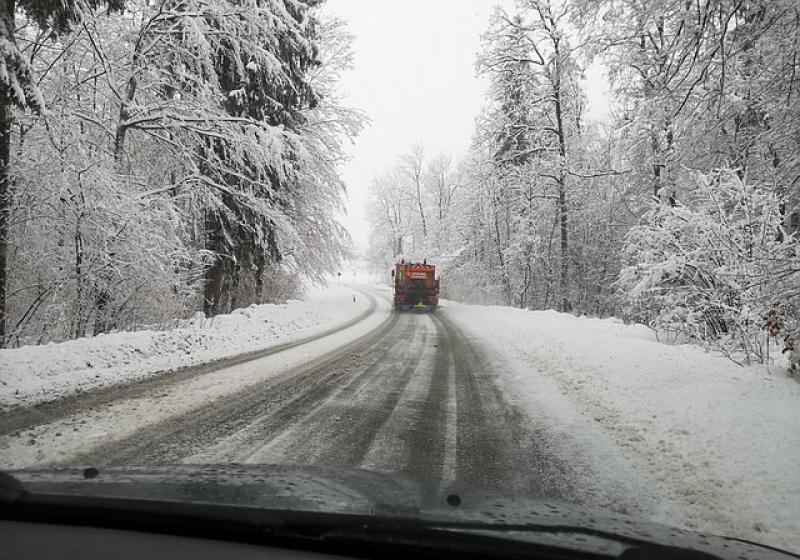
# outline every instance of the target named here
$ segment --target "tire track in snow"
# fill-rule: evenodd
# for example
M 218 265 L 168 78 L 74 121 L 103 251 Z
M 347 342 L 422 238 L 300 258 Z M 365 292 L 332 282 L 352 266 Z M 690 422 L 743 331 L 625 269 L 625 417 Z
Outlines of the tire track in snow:
M 281 403 L 277 408 L 257 418 L 236 432 L 227 435 L 208 448 L 181 460 L 185 463 L 198 462 L 259 462 L 276 463 L 281 462 L 282 453 L 281 449 L 290 443 L 298 426 L 308 424 L 310 417 L 323 411 L 330 403 L 340 400 L 346 400 L 368 382 L 375 368 L 379 366 L 386 353 L 386 333 L 393 333 L 409 337 L 413 331 L 412 325 L 397 326 L 398 316 L 394 315 L 390 326 L 365 348 L 338 360 L 333 360 L 307 372 L 308 377 L 315 378 L 337 372 L 333 383 L 326 386 L 324 391 L 303 387 L 305 379 L 299 379 L 295 384 L 298 391 L 306 389 L 308 393 L 302 393 L 302 400 Z M 305 429 L 299 436 L 304 440 L 310 429 Z
M 560 499 L 572 485 L 566 471 L 557 459 L 548 455 L 544 442 L 538 439 L 535 427 L 521 410 L 507 402 L 495 380 L 497 373 L 493 372 L 476 341 L 466 337 L 448 318 L 446 312 L 439 317 L 453 347 L 455 378 L 455 399 L 457 403 L 456 432 L 455 489 L 462 485 L 468 488 L 483 488 L 505 494 L 518 493 L 529 496 Z
M 385 335 L 385 351 L 380 359 L 370 366 L 358 385 L 346 387 L 337 397 L 312 410 L 303 421 L 289 427 L 272 443 L 248 458 L 248 462 L 255 463 L 276 461 L 303 464 L 318 464 L 330 466 L 356 466 L 362 463 L 381 430 L 389 421 L 402 397 L 414 378 L 424 374 L 429 367 L 430 358 L 427 346 L 432 327 L 425 316 L 398 314 L 399 331 Z M 398 471 L 402 465 L 394 462 L 394 468 L 387 469 Z M 399 447 L 398 442 L 392 441 L 393 448 Z

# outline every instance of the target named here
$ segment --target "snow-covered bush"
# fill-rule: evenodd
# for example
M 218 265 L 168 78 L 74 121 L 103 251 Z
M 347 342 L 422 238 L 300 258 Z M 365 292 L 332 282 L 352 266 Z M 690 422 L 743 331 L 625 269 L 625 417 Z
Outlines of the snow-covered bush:
M 773 189 L 766 189 L 742 179 L 732 170 L 724 169 L 707 174 L 696 174 L 696 186 L 688 200 L 670 204 L 654 201 L 639 225 L 631 229 L 626 239 L 625 252 L 626 265 L 621 272 L 618 287 L 622 290 L 630 318 L 644 320 L 657 330 L 701 342 L 722 352 L 739 363 L 768 362 L 771 345 L 790 354 L 796 364 L 799 357 L 796 345 L 800 304 L 800 245 L 784 228 L 781 201 Z

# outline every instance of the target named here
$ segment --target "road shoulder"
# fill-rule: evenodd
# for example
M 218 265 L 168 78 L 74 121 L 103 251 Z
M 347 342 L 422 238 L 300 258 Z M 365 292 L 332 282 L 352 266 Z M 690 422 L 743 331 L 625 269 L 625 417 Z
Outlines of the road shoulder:
M 662 523 L 719 534 L 731 534 L 791 549 L 800 548 L 800 541 L 792 541 L 790 535 L 800 535 L 800 479 L 795 465 L 800 461 L 800 417 L 795 413 L 800 389 L 793 381 L 758 368 L 743 368 L 696 348 L 661 345 L 640 329 L 611 320 L 580 318 L 550 311 L 534 312 L 505 307 L 475 306 L 444 302 L 442 311 L 468 335 L 482 342 L 507 399 L 526 411 L 530 422 L 542 431 L 549 454 L 562 458 L 577 489 L 575 502 L 612 509 Z

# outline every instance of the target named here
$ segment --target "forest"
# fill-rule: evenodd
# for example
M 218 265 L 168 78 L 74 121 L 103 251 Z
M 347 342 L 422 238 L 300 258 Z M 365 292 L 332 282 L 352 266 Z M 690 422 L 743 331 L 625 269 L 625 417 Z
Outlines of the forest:
M 766 363 L 782 352 L 800 363 L 800 9 L 795 0 L 520 0 L 494 10 L 475 63 L 476 74 L 489 84 L 468 153 L 455 158 L 413 144 L 371 182 L 369 206 L 372 231 L 368 259 L 382 269 L 401 256 L 429 258 L 441 267 L 443 296 L 457 301 L 619 318 L 652 326 L 666 342 L 698 342 L 742 363 Z M 348 157 L 346 146 L 366 124 L 366 115 L 346 104 L 336 86 L 353 63 L 353 38 L 342 21 L 322 13 L 320 0 L 16 0 L 3 2 L 0 29 L 0 344 L 8 348 L 141 328 L 169 328 L 199 312 L 212 316 L 255 303 L 282 301 L 296 294 L 302 279 L 319 280 L 338 269 L 352 242 L 341 222 L 345 190 L 339 167 Z M 608 123 L 588 119 L 585 71 L 600 63 L 610 79 L 612 108 Z
M 795 0 L 566 0 L 520 0 L 507 9 L 496 7 L 476 61 L 476 72 L 490 82 L 483 113 L 476 119 L 470 152 L 456 161 L 447 154 L 428 154 L 420 143 L 412 146 L 373 180 L 370 191 L 371 261 L 381 267 L 400 257 L 427 257 L 440 265 L 443 297 L 474 303 L 507 305 L 528 309 L 550 309 L 593 316 L 616 316 L 651 326 L 667 342 L 696 342 L 720 352 L 740 364 L 765 363 L 785 352 L 796 367 L 800 360 L 800 7 Z M 603 65 L 611 84 L 612 109 L 609 123 L 596 123 L 586 117 L 585 69 L 594 62 Z
M 19 0 L 2 2 L 0 33 L 0 340 L 5 347 L 64 340 L 127 329 L 166 328 L 201 311 L 211 316 L 254 303 L 281 301 L 296 294 L 299 278 L 317 279 L 334 270 L 351 245 L 349 235 L 336 218 L 342 208 L 345 187 L 337 169 L 345 157 L 343 144 L 358 134 L 366 117 L 343 103 L 336 87 L 342 72 L 352 65 L 351 37 L 340 20 L 321 14 L 317 0 Z

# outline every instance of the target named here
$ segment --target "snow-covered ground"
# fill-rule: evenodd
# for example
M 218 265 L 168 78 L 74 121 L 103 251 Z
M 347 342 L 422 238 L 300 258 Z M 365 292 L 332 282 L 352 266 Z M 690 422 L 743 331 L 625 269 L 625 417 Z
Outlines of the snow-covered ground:
M 330 287 L 309 290 L 304 300 L 275 305 L 256 305 L 237 310 L 230 314 L 207 319 L 200 313 L 183 327 L 162 331 L 144 330 L 132 332 L 121 332 L 59 343 L 0 350 L 0 409 L 54 400 L 76 393 L 140 379 L 185 367 L 214 361 L 239 354 L 263 349 L 315 335 L 347 322 L 368 309 L 370 301 L 363 295 L 334 281 Z
M 552 452 L 577 471 L 579 497 L 584 503 L 627 510 L 655 521 L 779 545 L 798 552 L 800 546 L 800 384 L 778 368 L 753 367 L 743 368 L 694 346 L 672 346 L 659 343 L 647 326 L 625 326 L 621 321 L 580 318 L 551 311 L 533 312 L 504 307 L 476 306 L 445 302 L 442 310 L 467 334 L 487 346 L 496 362 L 508 364 L 496 373 L 509 399 L 528 410 L 535 424 L 551 435 Z

